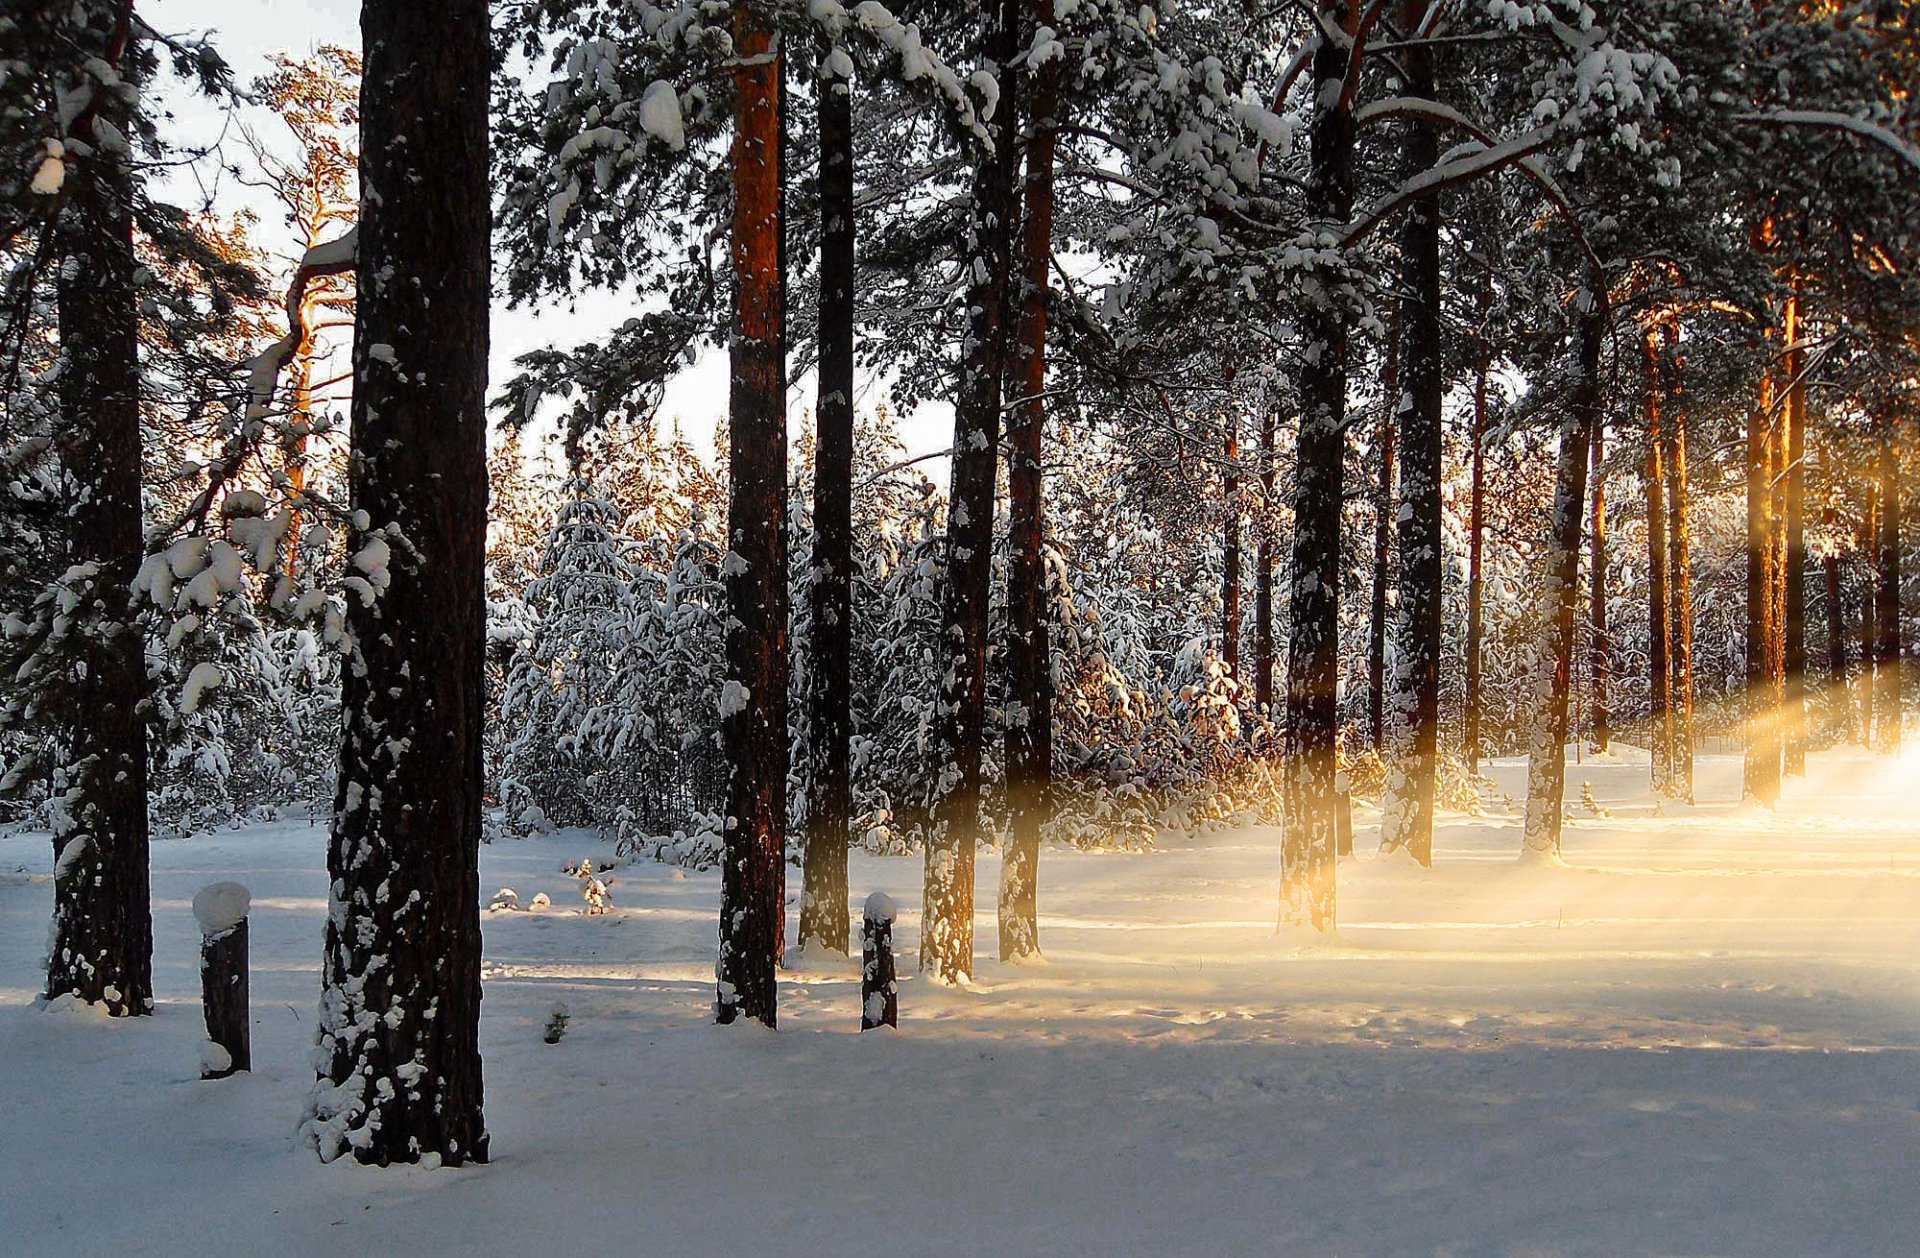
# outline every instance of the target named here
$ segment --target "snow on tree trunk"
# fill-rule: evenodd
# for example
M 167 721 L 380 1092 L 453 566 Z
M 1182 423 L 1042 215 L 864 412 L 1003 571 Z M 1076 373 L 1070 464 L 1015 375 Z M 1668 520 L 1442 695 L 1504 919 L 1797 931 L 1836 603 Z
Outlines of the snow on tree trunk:
M 306 1130 L 324 1161 L 348 1152 L 363 1163 L 487 1160 L 478 1034 L 481 992 L 478 857 L 483 804 L 484 560 L 487 520 L 486 397 L 490 288 L 488 9 L 480 0 L 427 7 L 383 0 L 363 6 L 362 183 L 365 194 L 357 247 L 351 498 L 360 525 L 349 540 L 364 587 L 348 603 L 351 652 L 343 683 L 344 734 L 327 862 L 331 880 L 315 1085 Z
M 780 142 L 781 55 L 774 45 L 771 15 L 760 0 L 736 5 L 733 13 L 735 128 L 730 163 L 733 191 L 731 260 L 735 279 L 730 359 L 728 552 L 722 563 L 728 613 L 724 634 L 726 677 L 720 696 L 721 741 L 728 767 L 715 1016 L 723 1025 L 744 1016 L 772 1027 L 777 1023 L 777 970 L 783 937 L 785 817 L 789 751 L 787 724 L 786 446 Z
M 1294 498 L 1295 531 L 1290 576 L 1290 625 L 1284 741 L 1286 814 L 1281 851 L 1280 920 L 1331 932 L 1336 925 L 1338 621 L 1349 318 L 1332 292 L 1323 292 L 1303 310 L 1300 325 L 1305 350 L 1300 376 L 1302 411 L 1297 441 Z M 1343 223 L 1352 210 L 1353 119 L 1341 87 L 1350 59 L 1342 43 L 1323 38 L 1314 51 L 1312 66 L 1314 108 L 1305 210 L 1313 221 Z M 1329 29 L 1343 28 L 1350 16 L 1345 0 L 1319 0 L 1319 15 Z
M 47 995 L 101 1004 L 114 1017 L 152 1012 L 146 731 L 140 707 L 147 694 L 143 632 L 134 615 L 130 587 L 143 553 L 139 336 L 132 212 L 133 178 L 123 137 L 131 131 L 125 99 L 96 87 L 88 96 L 89 70 L 75 86 L 89 105 L 71 124 L 90 151 L 69 150 L 59 225 L 58 322 L 64 361 L 57 387 L 63 422 L 57 450 L 72 499 L 66 585 L 77 603 L 71 618 L 66 719 L 58 741 L 62 758 L 54 776 L 54 909 L 47 961 Z M 79 32 L 90 42 L 84 53 L 119 66 L 128 37 L 121 4 L 87 3 Z
M 1401 396 L 1398 412 L 1400 454 L 1398 518 L 1400 617 L 1389 724 L 1387 789 L 1382 804 L 1381 849 L 1406 851 L 1422 866 L 1431 866 L 1442 641 L 1443 505 L 1441 496 L 1443 433 L 1441 198 L 1432 195 L 1408 207 L 1401 237 Z M 1435 87 L 1432 52 L 1417 42 L 1405 53 L 1406 91 L 1411 98 L 1432 98 Z M 1437 126 L 1426 121 L 1411 124 L 1405 152 L 1411 171 L 1429 170 L 1440 157 Z
M 1746 569 L 1745 747 L 1742 797 L 1771 807 L 1778 799 L 1780 783 L 1777 717 L 1773 696 L 1769 660 L 1773 636 L 1771 556 L 1772 540 L 1771 439 L 1774 405 L 1771 371 L 1762 374 L 1758 403 L 1747 428 L 1745 489 L 1747 524 Z
M 972 971 L 975 850 L 980 836 L 981 766 L 986 700 L 985 682 L 996 476 L 1003 375 L 1008 346 L 1007 291 L 1016 208 L 1014 190 L 1016 115 L 1013 62 L 1016 55 L 1019 0 L 996 0 L 986 55 L 999 79 L 994 151 L 975 152 L 967 246 L 967 312 L 955 413 L 941 643 L 945 655 L 933 728 L 938 777 L 933 786 L 933 826 L 925 846 L 921 969 L 950 984 L 968 980 Z
M 1878 515 L 1875 668 L 1875 748 L 1885 754 L 1898 754 L 1902 739 L 1901 579 L 1900 547 L 1902 511 L 1897 428 L 1891 414 L 1883 414 L 1876 419 L 1878 454 Z
M 998 942 L 1001 961 L 1038 954 L 1037 867 L 1051 793 L 1052 697 L 1044 553 L 1044 447 L 1048 273 L 1052 258 L 1053 190 L 1060 58 L 1049 58 L 1034 74 L 1030 106 L 1032 133 L 1028 145 L 1019 264 L 1018 319 L 1011 378 L 1017 397 L 1011 409 L 1008 436 L 1009 533 L 1007 597 L 1005 748 L 1009 833 L 998 896 Z M 1037 27 L 1053 24 L 1053 0 L 1032 0 L 1030 19 Z
M 1590 440 L 1598 425 L 1602 406 L 1601 357 L 1608 329 L 1607 312 L 1598 295 L 1588 289 L 1576 299 L 1587 306 L 1580 314 L 1578 365 L 1559 438 L 1555 491 L 1547 547 L 1547 573 L 1542 595 L 1546 639 L 1537 665 L 1539 705 L 1529 752 L 1528 783 L 1522 854 L 1537 859 L 1557 859 L 1560 852 L 1572 663 L 1579 591 L 1579 566 Z
M 1668 540 L 1669 748 L 1670 791 L 1675 797 L 1692 802 L 1694 777 L 1691 555 L 1691 526 L 1687 455 L 1687 417 L 1675 348 L 1670 333 L 1660 368 L 1664 394 L 1668 400 L 1666 422 L 1663 427 L 1668 513 Z
M 834 61 L 824 51 L 818 86 L 820 242 L 819 350 L 808 649 L 809 715 L 807 725 L 817 762 L 806 820 L 803 887 L 798 928 L 799 946 L 815 945 L 844 955 L 849 952 L 848 851 L 850 820 L 852 493 L 854 418 L 855 223 L 851 78 L 830 74 Z

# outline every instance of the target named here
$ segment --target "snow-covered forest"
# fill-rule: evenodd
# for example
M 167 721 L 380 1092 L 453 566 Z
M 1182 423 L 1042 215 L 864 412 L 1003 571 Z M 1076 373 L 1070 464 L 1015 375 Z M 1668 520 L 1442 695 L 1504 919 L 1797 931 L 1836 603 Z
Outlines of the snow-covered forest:
M 0 1104 L 0 1228 L 28 1252 L 502 1249 L 542 1233 L 569 1253 L 648 1227 L 670 1252 L 730 1252 L 783 1240 L 807 1252 L 1903 1252 L 1920 1220 L 1903 1174 L 1915 1134 L 1920 760 L 1903 755 L 1920 621 L 1905 490 L 1920 449 L 1920 9 L 1890 0 L 1303 0 L 1271 7 L 1142 0 L 341 0 L 329 42 L 239 43 L 164 0 L 10 0 L 0 20 Z M 336 1159 L 482 1171 L 320 1171 Z

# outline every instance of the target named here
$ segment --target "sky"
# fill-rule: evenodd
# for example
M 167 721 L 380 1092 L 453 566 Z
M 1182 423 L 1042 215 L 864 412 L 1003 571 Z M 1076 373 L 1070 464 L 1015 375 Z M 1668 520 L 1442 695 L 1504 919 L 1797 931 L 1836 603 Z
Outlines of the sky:
M 358 0 L 146 0 L 141 12 L 155 28 L 170 33 L 213 33 L 216 45 L 243 83 L 266 71 L 270 54 L 286 50 L 302 56 L 327 43 L 359 48 Z M 573 303 L 514 309 L 496 301 L 491 330 L 491 379 L 496 386 L 509 377 L 515 356 L 550 345 L 568 346 L 599 335 L 631 314 L 619 296 L 588 292 Z M 723 351 L 711 348 L 669 385 L 660 415 L 663 426 L 676 424 L 702 453 L 712 453 L 714 433 L 727 408 L 727 365 Z M 259 235 L 271 249 L 291 254 L 290 237 L 275 238 L 284 224 L 280 210 L 266 197 L 229 179 L 218 184 L 217 210 L 255 209 L 260 219 Z M 918 413 L 898 417 L 907 455 L 916 456 L 945 449 L 951 441 L 951 410 L 943 406 L 928 406 Z M 209 139 L 218 133 L 223 120 L 208 103 L 176 97 L 168 100 L 186 137 Z M 789 431 L 795 437 L 811 415 L 812 377 L 797 378 L 790 396 Z M 922 465 L 936 483 L 945 483 L 944 459 Z M 880 401 L 879 391 L 864 379 L 859 387 L 862 402 Z M 273 127 L 255 120 L 256 129 L 269 136 Z M 190 183 L 180 196 L 195 199 Z

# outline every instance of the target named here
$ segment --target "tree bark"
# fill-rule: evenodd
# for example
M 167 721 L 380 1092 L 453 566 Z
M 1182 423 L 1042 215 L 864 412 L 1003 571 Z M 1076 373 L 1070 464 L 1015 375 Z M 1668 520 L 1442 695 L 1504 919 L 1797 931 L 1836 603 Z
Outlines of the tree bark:
M 1875 674 L 1878 651 L 1877 640 L 1879 589 L 1878 537 L 1879 533 L 1879 491 L 1876 467 L 1867 484 L 1862 533 L 1859 548 L 1866 561 L 1866 585 L 1861 600 L 1860 637 L 1860 664 L 1857 684 L 1860 725 L 1858 739 L 1862 746 L 1874 746 Z
M 1903 665 L 1900 635 L 1901 597 L 1900 547 L 1902 510 L 1897 429 L 1891 413 L 1878 417 L 1878 514 L 1875 667 L 1875 748 L 1884 754 L 1898 754 L 1902 740 L 1902 681 Z
M 1661 378 L 1652 330 L 1648 329 L 1643 340 L 1643 358 L 1646 380 L 1646 427 L 1643 471 L 1648 557 L 1649 663 L 1649 744 L 1653 790 L 1659 794 L 1670 791 L 1673 779 L 1673 742 L 1671 704 L 1670 637 L 1668 584 L 1670 552 L 1668 544 Z
M 1382 816 L 1382 850 L 1404 849 L 1422 866 L 1431 866 L 1437 748 L 1439 676 L 1442 636 L 1443 508 L 1441 498 L 1443 430 L 1441 198 L 1422 198 L 1408 207 L 1402 228 L 1401 379 L 1404 395 L 1398 414 L 1401 452 L 1398 534 L 1401 632 L 1397 646 L 1396 689 L 1387 794 Z M 1432 99 L 1436 90 L 1431 46 L 1416 41 L 1404 54 L 1406 90 L 1410 97 Z M 1409 126 L 1406 157 L 1410 171 L 1426 171 L 1439 161 L 1439 139 L 1436 125 L 1417 121 Z
M 1580 313 L 1578 363 L 1565 420 L 1561 425 L 1554 500 L 1548 538 L 1548 577 L 1544 593 L 1548 676 L 1529 752 L 1528 788 L 1523 836 L 1523 857 L 1556 861 L 1560 854 L 1571 675 L 1579 593 L 1580 542 L 1592 435 L 1597 429 L 1602 411 L 1601 357 L 1608 330 L 1608 317 L 1602 294 L 1587 289 L 1577 297 L 1589 307 Z
M 1787 301 L 1784 333 L 1787 346 L 1784 362 L 1788 384 L 1785 427 L 1784 517 L 1782 626 L 1783 708 L 1783 773 L 1792 776 L 1805 775 L 1807 745 L 1805 702 L 1807 666 L 1805 588 L 1807 565 L 1804 525 L 1805 383 L 1802 376 L 1806 358 L 1801 345 L 1800 307 L 1797 291 Z
M 1669 604 L 1670 691 L 1669 756 L 1671 791 L 1677 797 L 1692 803 L 1694 782 L 1691 560 L 1691 525 L 1687 459 L 1686 412 L 1675 342 L 1669 325 L 1665 352 L 1660 369 L 1668 403 L 1665 423 L 1669 560 L 1668 582 Z
M 1348 317 L 1331 292 L 1307 305 L 1300 324 L 1307 349 L 1300 379 L 1303 406 L 1296 448 L 1295 532 L 1290 579 L 1290 615 L 1286 724 L 1284 742 L 1287 815 L 1282 842 L 1280 921 L 1307 923 L 1324 932 L 1336 926 L 1335 860 L 1337 821 L 1336 777 L 1338 628 Z M 1325 38 L 1317 44 L 1312 63 L 1314 111 L 1305 205 L 1307 219 L 1317 223 L 1344 223 L 1353 206 L 1353 123 L 1350 105 L 1341 90 L 1350 58 L 1347 47 Z M 1321 20 L 1333 27 L 1351 30 L 1352 15 L 1347 0 L 1317 0 Z
M 1384 752 L 1386 684 L 1385 667 L 1389 622 L 1388 591 L 1393 581 L 1392 540 L 1394 529 L 1394 490 L 1397 436 L 1397 417 L 1400 396 L 1399 365 L 1403 317 L 1399 302 L 1392 311 L 1382 379 L 1385 402 L 1380 424 L 1380 466 L 1374 506 L 1373 569 L 1369 618 L 1367 719 L 1369 744 L 1378 752 Z
M 152 1013 L 146 732 L 141 709 L 147 698 L 144 639 L 129 590 L 143 553 L 138 301 L 132 220 L 133 172 L 106 135 L 131 132 L 126 100 L 102 91 L 72 123 L 71 137 L 92 149 L 81 155 L 71 145 L 56 240 L 60 254 L 57 313 L 63 362 L 57 390 L 64 422 L 58 445 L 63 475 L 72 494 L 66 585 L 77 598 L 68 632 L 67 692 L 60 733 L 62 759 L 53 781 L 65 804 L 54 825 L 54 908 L 47 960 L 46 995 L 100 1004 L 111 1017 Z M 81 54 L 121 66 L 129 37 L 131 4 L 86 3 Z
M 1006 754 L 1009 836 L 999 890 L 999 957 L 1004 961 L 1038 954 L 1037 864 L 1051 797 L 1051 668 L 1044 547 L 1044 450 L 1048 277 L 1052 254 L 1053 186 L 1059 58 L 1053 58 L 1034 73 L 1020 243 L 1019 312 L 1012 373 L 1017 399 L 1012 409 L 1008 439 L 1009 526 Z M 1030 0 L 1031 22 L 1049 26 L 1054 19 L 1051 0 Z
M 344 736 L 328 859 L 332 891 L 326 934 L 317 1082 L 307 1128 L 323 1161 L 349 1151 L 361 1163 L 486 1161 L 488 1154 L 478 1036 L 481 993 L 478 855 L 483 808 L 484 558 L 487 525 L 486 396 L 490 304 L 489 13 L 483 0 L 455 0 L 431 6 L 376 0 L 362 7 L 361 179 L 367 190 L 358 231 L 350 500 L 364 524 L 348 541 L 373 595 L 350 599 L 346 618 L 353 652 L 342 683 Z
M 1742 798 L 1771 807 L 1778 801 L 1780 777 L 1777 714 L 1772 698 L 1770 659 L 1774 631 L 1771 562 L 1772 538 L 1771 444 L 1770 428 L 1774 406 L 1773 381 L 1770 368 L 1762 377 L 1757 408 L 1748 425 L 1746 448 L 1747 572 L 1746 645 L 1746 743 L 1743 768 Z
M 854 146 L 850 78 L 829 77 L 827 47 L 823 45 L 818 85 L 820 240 L 819 350 L 813 509 L 813 540 L 808 642 L 809 726 L 816 761 L 813 796 L 808 805 L 798 943 L 846 955 L 849 950 L 848 842 L 850 832 L 852 556 L 852 488 L 854 431 L 855 263 Z
M 1464 738 L 1465 756 L 1470 771 L 1478 774 L 1481 756 L 1482 680 L 1484 505 L 1484 479 L 1489 353 L 1483 340 L 1477 356 L 1472 415 L 1469 523 L 1468 597 L 1466 641 Z
M 972 972 L 975 851 L 980 837 L 981 757 L 985 723 L 985 678 L 995 481 L 1004 371 L 1008 345 L 1007 293 L 1015 215 L 1014 174 L 1018 111 L 1013 62 L 1017 53 L 1019 0 L 995 0 L 986 53 L 1000 80 L 994 151 L 974 154 L 972 210 L 967 243 L 967 323 L 956 402 L 941 639 L 946 655 L 933 731 L 940 776 L 934 787 L 933 826 L 925 847 L 921 969 L 950 984 L 967 980 Z
M 786 554 L 786 450 L 780 139 L 781 55 L 773 43 L 772 17 L 763 0 L 747 0 L 734 8 L 735 131 L 730 162 L 734 195 L 731 253 L 735 279 L 730 362 L 730 443 L 729 552 L 722 566 L 728 609 L 725 642 L 727 678 L 720 698 L 722 747 L 728 764 L 727 819 L 723 858 L 715 1018 L 724 1025 L 744 1016 L 773 1027 L 777 1022 L 777 968 L 783 937 L 788 679 Z

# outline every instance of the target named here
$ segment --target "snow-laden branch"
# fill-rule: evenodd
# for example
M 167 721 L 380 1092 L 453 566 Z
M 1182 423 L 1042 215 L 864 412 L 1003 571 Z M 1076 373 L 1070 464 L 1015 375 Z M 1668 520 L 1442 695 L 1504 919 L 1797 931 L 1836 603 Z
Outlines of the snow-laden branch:
M 301 259 L 290 281 L 285 301 L 288 323 L 287 333 L 245 363 L 248 385 L 247 419 L 256 419 L 268 412 L 280 373 L 313 331 L 307 325 L 305 293 L 315 279 L 343 273 L 354 268 L 357 256 L 357 229 L 356 225 L 347 229 L 341 236 L 310 248 Z
M 1885 147 L 1916 171 L 1920 173 L 1920 149 L 1889 128 L 1856 116 L 1834 111 L 1780 109 L 1737 114 L 1739 122 L 1770 122 L 1843 131 L 1871 140 Z
M 1348 247 L 1369 234 L 1387 219 L 1409 204 L 1447 189 L 1522 163 L 1549 146 L 1560 129 L 1557 124 L 1548 124 L 1513 138 L 1443 162 L 1409 179 L 1354 218 L 1342 232 L 1341 244 Z

